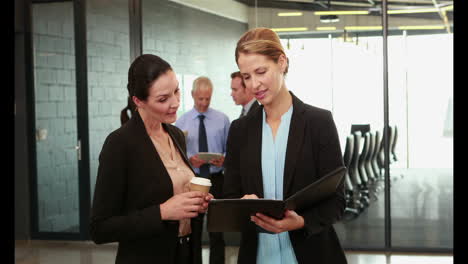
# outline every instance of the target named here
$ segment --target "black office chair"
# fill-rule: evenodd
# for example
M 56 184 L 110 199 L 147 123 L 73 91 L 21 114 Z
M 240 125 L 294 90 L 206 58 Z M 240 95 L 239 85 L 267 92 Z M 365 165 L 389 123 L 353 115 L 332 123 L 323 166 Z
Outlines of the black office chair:
M 353 151 L 351 156 L 350 165 L 348 171 L 351 180 L 354 186 L 358 187 L 358 189 L 361 185 L 361 182 L 358 170 L 358 165 L 357 167 L 358 162 L 360 146 L 361 138 L 361 133 L 358 131 L 351 135 L 353 138 Z
M 398 158 L 396 154 L 396 147 L 398 139 L 398 132 L 397 125 L 394 125 L 392 131 L 393 129 L 392 135 L 392 139 L 393 137 L 392 143 L 390 147 L 390 154 L 392 162 L 394 162 L 398 161 Z M 403 178 L 404 176 L 404 174 L 400 174 L 400 177 Z M 396 177 L 395 179 L 397 179 Z
M 379 165 L 381 161 L 382 160 L 383 160 L 382 154 L 383 156 L 383 141 L 381 137 L 381 133 L 380 130 L 376 130 L 374 134 L 374 151 L 371 157 L 371 159 L 370 166 L 374 174 L 376 180 L 373 187 L 376 195 L 383 187 L 383 178 L 384 180 L 383 174 Z
M 360 212 L 366 208 L 369 204 L 370 198 L 369 200 L 369 195 L 365 179 L 360 174 L 359 165 L 359 161 L 361 150 L 361 143 L 363 139 L 360 131 L 355 131 L 353 134 L 354 139 L 353 156 L 352 154 L 351 166 L 349 171 L 351 180 L 354 186 L 357 186 L 357 199 L 355 199 L 359 201 L 361 208 L 358 208 Z
M 381 174 L 384 175 L 383 172 L 385 168 L 385 154 L 384 149 L 385 145 L 384 142 L 385 134 L 388 130 L 388 135 L 389 145 L 388 143 L 389 149 L 389 168 L 395 161 L 392 157 L 391 148 L 395 141 L 395 136 L 394 138 L 395 131 L 393 127 L 394 126 L 389 125 L 387 130 L 384 129 L 381 145 L 379 156 L 378 160 L 377 158 L 379 169 L 380 167 Z M 397 181 L 398 177 L 390 175 L 390 177 L 393 181 Z
M 396 138 L 395 135 L 395 126 L 393 125 L 389 125 L 389 163 L 390 167 L 396 160 L 393 158 L 392 149 L 395 143 Z M 393 181 L 399 180 L 398 179 L 398 177 L 396 175 L 392 174 L 392 170 L 390 170 L 390 176 Z
M 346 142 L 345 149 L 343 156 L 344 164 L 348 169 L 345 176 L 345 194 L 346 206 L 343 219 L 344 221 L 355 219 L 359 214 L 359 209 L 360 205 L 356 202 L 354 190 L 358 189 L 354 187 L 349 174 L 349 169 L 351 168 L 351 164 L 353 152 L 354 142 L 354 136 L 351 135 L 346 138 Z
M 359 172 L 361 176 L 361 180 L 365 183 L 367 196 L 370 200 L 371 195 L 376 201 L 378 199 L 377 195 L 376 186 L 377 181 L 373 174 L 372 169 L 368 166 L 370 166 L 370 157 L 372 153 L 372 149 L 374 148 L 373 139 L 374 137 L 371 131 L 365 133 L 364 138 L 364 142 L 362 151 L 360 155 L 359 162 Z
M 367 153 L 364 160 L 364 167 L 366 174 L 370 181 L 370 183 L 374 184 L 377 181 L 376 176 L 375 176 L 371 167 L 371 161 L 374 151 L 375 139 L 373 130 L 367 133 L 369 133 L 369 140 L 368 138 L 369 145 Z
M 380 135 L 381 135 L 379 130 L 376 130 L 375 133 L 375 138 L 374 151 L 372 155 L 371 162 L 373 172 L 377 179 L 381 181 L 382 177 L 379 165 L 378 164 L 378 159 L 380 155 L 381 144 L 382 140 Z
M 392 130 L 390 125 L 388 128 L 388 129 L 383 128 L 383 134 L 380 146 L 379 154 L 377 160 L 377 161 L 380 171 L 383 171 L 385 167 L 385 135 L 388 133 L 389 146 L 391 146 L 392 142 Z M 391 158 L 389 161 L 389 164 L 391 164 Z M 380 173 L 383 175 L 383 172 Z
M 367 131 L 364 135 L 363 145 L 358 161 L 358 166 L 359 174 L 361 178 L 361 180 L 367 187 L 369 184 L 369 178 L 366 172 L 365 167 L 365 160 L 367 156 L 369 149 L 370 144 L 369 143 L 370 139 L 370 135 Z
M 352 124 L 350 133 L 352 134 L 357 131 L 360 131 L 362 136 L 363 135 L 365 134 L 365 133 L 370 131 L 370 124 Z
M 379 175 L 377 175 L 374 171 L 373 165 L 376 152 L 376 145 L 378 142 L 376 137 L 377 133 L 377 131 L 370 131 L 369 134 L 369 150 L 364 164 L 365 166 L 365 170 L 369 179 L 369 183 L 368 185 L 370 193 L 372 194 L 375 200 L 379 200 L 377 195 L 379 190 Z
M 345 176 L 346 181 L 345 182 L 345 190 L 351 192 L 351 194 L 354 188 L 349 175 L 349 170 L 351 167 L 351 163 L 353 151 L 354 143 L 354 137 L 349 135 L 346 139 L 346 143 L 344 152 L 343 157 L 344 164 L 348 169 Z
M 392 132 L 393 137 L 393 141 L 391 147 L 391 154 L 393 161 L 398 161 L 397 154 L 396 156 L 395 149 L 398 137 L 398 132 L 397 127 L 395 124 L 393 127 L 393 134 Z

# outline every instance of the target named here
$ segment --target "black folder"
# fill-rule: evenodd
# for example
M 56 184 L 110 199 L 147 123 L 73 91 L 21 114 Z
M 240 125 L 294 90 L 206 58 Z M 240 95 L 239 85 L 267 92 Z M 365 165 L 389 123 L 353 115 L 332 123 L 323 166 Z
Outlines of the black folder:
M 343 183 L 346 171 L 346 167 L 339 167 L 313 183 L 307 186 L 285 200 L 259 199 L 214 199 L 210 201 L 207 213 L 207 228 L 208 232 L 239 232 L 243 230 L 250 221 L 250 216 L 258 212 L 272 217 L 278 219 L 282 219 L 286 209 L 293 210 L 302 210 L 315 205 L 320 202 L 332 196 L 336 191 L 339 185 Z

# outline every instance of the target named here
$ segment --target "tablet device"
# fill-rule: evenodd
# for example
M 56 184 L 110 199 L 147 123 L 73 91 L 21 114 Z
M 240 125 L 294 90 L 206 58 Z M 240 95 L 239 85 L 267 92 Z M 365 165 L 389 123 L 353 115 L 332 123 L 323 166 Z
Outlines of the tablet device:
M 223 154 L 219 153 L 202 152 L 199 152 L 198 155 L 199 159 L 201 159 L 207 162 L 213 159 L 217 159 L 223 156 Z
M 283 219 L 285 209 L 294 210 L 301 210 L 313 206 L 322 201 L 332 196 L 343 182 L 346 171 L 346 167 L 339 167 L 318 180 L 307 186 L 285 200 L 259 199 L 212 199 L 209 204 L 207 214 L 207 230 L 210 232 L 239 232 L 243 230 L 250 221 L 250 216 L 259 212 L 277 219 Z

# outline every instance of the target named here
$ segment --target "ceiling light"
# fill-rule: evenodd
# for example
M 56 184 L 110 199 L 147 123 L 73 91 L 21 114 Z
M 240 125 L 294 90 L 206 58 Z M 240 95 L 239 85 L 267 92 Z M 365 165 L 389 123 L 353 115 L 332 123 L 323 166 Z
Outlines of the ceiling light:
M 397 28 L 400 30 L 432 30 L 445 29 L 445 25 L 416 25 L 414 26 L 398 26 Z M 347 30 L 382 30 L 382 26 L 345 26 L 344 29 Z
M 334 15 L 321 15 L 320 18 L 320 22 L 325 23 L 331 23 L 338 22 L 339 20 L 338 16 Z
M 306 27 L 293 27 L 289 28 L 272 28 L 270 29 L 276 32 L 280 32 L 293 31 L 306 31 L 309 29 Z
M 351 6 L 355 7 L 358 6 L 367 7 L 371 7 L 374 5 L 371 3 L 366 3 L 350 2 L 333 1 L 331 1 L 331 4 L 346 6 Z
M 388 9 L 387 14 L 404 14 L 421 13 L 425 13 L 438 12 L 438 9 L 436 8 L 426 8 L 422 9 L 409 9 L 393 10 L 389 10 Z
M 278 13 L 277 15 L 282 17 L 285 16 L 301 16 L 304 14 L 301 12 L 285 12 L 281 13 Z
M 382 26 L 345 26 L 344 29 L 347 30 L 382 30 Z
M 445 29 L 445 26 L 443 25 L 421 25 L 419 26 L 399 26 L 398 29 L 403 30 L 432 30 L 441 29 Z
M 314 12 L 314 15 L 368 15 L 370 11 L 366 10 L 350 10 L 346 11 L 342 10 L 340 11 L 318 11 Z
M 336 27 L 316 27 L 316 30 L 319 31 L 327 31 L 336 30 Z
M 453 3 L 452 5 L 447 6 L 440 8 L 444 11 L 453 11 Z

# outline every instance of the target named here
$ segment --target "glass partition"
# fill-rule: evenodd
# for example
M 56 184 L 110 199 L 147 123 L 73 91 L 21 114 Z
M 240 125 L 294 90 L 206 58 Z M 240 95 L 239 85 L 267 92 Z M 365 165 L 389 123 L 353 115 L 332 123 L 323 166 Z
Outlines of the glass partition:
M 200 76 L 205 76 L 211 79 L 214 89 L 210 107 L 221 111 L 228 115 L 231 121 L 239 116 L 241 108 L 235 105 L 230 95 L 231 91 L 230 84 L 230 74 L 237 69 L 234 52 L 236 43 L 241 34 L 247 30 L 247 24 L 239 21 L 236 17 L 230 17 L 227 7 L 217 12 L 208 10 L 216 10 L 208 7 L 193 5 L 186 5 L 165 0 L 144 0 L 142 4 L 143 53 L 150 53 L 160 56 L 171 64 L 178 77 L 180 87 L 182 91 L 181 102 L 177 115 L 179 116 L 193 108 L 193 100 L 191 96 L 192 83 L 194 79 Z
M 349 176 L 351 184 L 347 190 L 348 207 L 344 220 L 336 224 L 335 228 L 345 248 L 383 248 L 385 240 L 383 184 L 380 176 L 367 174 L 367 182 L 363 183 L 364 175 L 359 175 L 359 154 L 367 155 L 363 145 L 370 144 L 370 135 L 383 128 L 382 57 L 382 38 L 378 36 L 359 37 L 358 42 L 346 42 L 338 35 L 334 37 L 330 34 L 319 38 L 282 38 L 283 43 L 287 49 L 287 54 L 290 61 L 290 68 L 286 81 L 289 89 L 305 102 L 332 112 L 338 130 L 343 155 L 346 150 L 347 140 L 351 136 L 355 141 L 360 140 L 354 155 L 356 162 L 348 165 L 348 170 L 355 172 Z M 365 138 L 365 131 L 359 136 L 351 132 L 352 126 L 358 124 L 365 124 L 370 126 L 369 137 Z M 361 183 L 355 182 L 355 178 L 361 179 Z
M 390 37 L 389 42 L 389 123 L 391 130 L 390 167 L 391 189 L 391 244 L 393 248 L 448 251 L 453 250 L 453 76 L 453 1 L 433 1 L 411 8 L 401 5 L 394 5 L 389 8 L 388 15 Z
M 446 33 L 409 35 L 405 33 L 390 37 L 389 54 L 390 62 L 389 66 L 390 106 L 390 124 L 393 129 L 391 159 L 391 175 L 392 183 L 391 196 L 392 246 L 400 248 L 432 248 L 453 250 L 453 80 L 453 34 Z
M 32 4 L 32 20 L 33 56 L 35 108 L 37 182 L 37 197 L 31 197 L 37 200 L 37 219 L 38 233 L 80 233 L 79 216 L 78 163 L 79 156 L 77 150 L 79 146 L 77 132 L 77 101 L 76 96 L 73 6 L 71 2 L 57 3 Z

